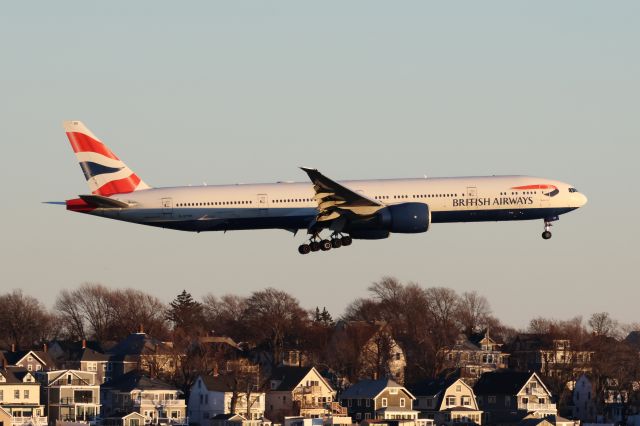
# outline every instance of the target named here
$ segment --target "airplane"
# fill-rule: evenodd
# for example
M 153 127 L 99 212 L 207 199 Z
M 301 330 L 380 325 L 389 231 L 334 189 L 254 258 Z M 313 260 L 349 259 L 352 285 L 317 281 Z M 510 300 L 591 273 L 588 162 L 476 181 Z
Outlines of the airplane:
M 493 176 L 335 181 L 314 168 L 302 167 L 310 182 L 292 182 L 152 188 L 137 175 L 80 121 L 65 121 L 63 126 L 92 193 L 65 201 L 67 210 L 134 223 L 177 230 L 195 232 L 270 229 L 284 229 L 295 233 L 305 229 L 310 239 L 298 247 L 299 254 L 329 250 L 351 245 L 354 239 L 384 239 L 395 233 L 424 233 L 435 223 L 530 220 L 541 219 L 544 223 L 543 239 L 550 240 L 552 223 L 562 215 L 584 206 L 588 199 L 572 185 L 555 180 L 524 176 Z M 325 231 L 329 232 L 329 238 L 320 236 Z

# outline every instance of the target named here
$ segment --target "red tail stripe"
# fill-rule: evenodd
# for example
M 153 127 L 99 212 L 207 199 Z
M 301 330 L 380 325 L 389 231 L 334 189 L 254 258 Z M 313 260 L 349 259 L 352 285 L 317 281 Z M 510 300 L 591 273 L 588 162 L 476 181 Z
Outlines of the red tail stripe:
M 105 184 L 93 192 L 95 194 L 105 196 L 109 196 L 115 194 L 128 193 L 133 192 L 141 181 L 139 177 L 133 172 L 130 176 L 122 179 L 116 180 L 111 181 Z
M 105 145 L 83 133 L 73 132 L 67 132 L 67 135 L 75 153 L 80 152 L 95 152 L 115 160 L 119 160 L 119 158 L 108 149 Z
M 556 187 L 552 185 L 543 184 L 539 184 L 537 185 L 529 185 L 525 186 L 513 187 L 510 189 L 523 190 L 546 189 L 557 189 Z
M 78 212 L 89 212 L 95 209 L 94 207 L 90 206 L 83 200 L 79 198 L 77 199 L 66 200 L 66 206 L 67 210 Z

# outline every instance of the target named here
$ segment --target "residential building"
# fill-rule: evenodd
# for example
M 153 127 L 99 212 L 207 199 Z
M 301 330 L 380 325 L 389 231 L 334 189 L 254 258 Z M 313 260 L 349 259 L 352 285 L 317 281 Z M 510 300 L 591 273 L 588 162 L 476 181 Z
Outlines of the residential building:
M 132 412 L 128 414 L 116 415 L 112 417 L 104 418 L 102 421 L 101 426 L 145 426 L 145 417 L 141 414 L 136 412 Z
M 71 342 L 55 341 L 50 343 L 48 353 L 50 357 L 54 360 L 60 369 L 68 369 L 92 372 L 96 373 L 96 381 L 101 384 L 105 382 L 106 378 L 106 373 L 109 356 L 104 353 L 97 342 L 88 342 L 84 340 L 77 342 Z
M 40 401 L 40 385 L 32 373 L 22 368 L 8 367 L 0 370 L 0 409 L 10 417 L 5 424 L 7 426 L 47 425 L 47 420 L 44 408 Z
M 420 411 L 420 417 L 434 420 L 436 425 L 482 425 L 482 412 L 479 408 L 472 387 L 459 378 L 452 378 L 441 378 L 423 383 L 411 388 L 412 393 L 417 398 L 414 408 Z
M 479 408 L 483 410 L 485 414 L 483 421 L 486 424 L 509 424 L 516 423 L 524 418 L 527 414 L 532 414 L 537 417 L 544 417 L 557 414 L 557 407 L 552 401 L 552 395 L 538 374 L 534 372 L 530 373 L 507 370 L 500 370 L 483 374 L 474 387 Z
M 376 379 L 388 377 L 400 384 L 404 384 L 406 359 L 404 351 L 393 337 L 389 326 L 384 322 L 346 321 L 338 321 L 330 344 L 332 348 L 339 356 L 348 356 L 354 358 L 347 361 L 355 366 L 350 370 L 346 372 L 349 380 L 370 379 Z
M 170 374 L 174 373 L 184 355 L 183 353 L 174 349 L 172 342 L 163 342 L 141 331 L 137 333 L 133 333 L 110 349 L 107 353 L 109 357 L 106 370 L 106 383 L 132 371 L 139 371 L 147 374 L 152 377 L 155 377 L 162 374 Z
M 214 426 L 271 426 L 272 424 L 269 420 L 263 419 L 255 420 L 247 419 L 240 414 L 227 413 L 229 414 L 219 414 L 210 419 L 208 423 L 204 423 L 203 425 Z
M 264 418 L 266 395 L 264 391 L 258 389 L 258 379 L 257 375 L 253 380 L 246 380 L 246 377 L 240 377 L 231 374 L 214 376 L 199 376 L 191 388 L 188 406 L 189 418 L 192 424 L 208 425 L 211 419 L 220 414 L 238 414 L 243 416 L 244 420 L 259 420 Z
M 266 417 L 273 421 L 281 422 L 285 416 L 320 417 L 331 414 L 342 414 L 344 410 L 334 400 L 336 393 L 326 379 L 313 367 L 300 367 L 282 366 L 274 369 L 269 380 L 266 396 Z
M 566 374 L 576 377 L 583 373 L 590 373 L 590 362 L 594 352 L 589 350 L 574 348 L 570 339 L 554 339 L 542 334 L 518 334 L 511 345 L 510 368 L 520 371 L 536 371 L 548 376 L 556 376 L 560 377 Z
M 382 379 L 374 380 L 366 379 L 358 382 L 345 390 L 340 396 L 340 401 L 354 421 L 359 423 L 363 420 L 399 420 L 416 422 L 419 412 L 413 409 L 413 402 L 415 398 L 407 389 L 391 379 Z
M 469 337 L 463 334 L 460 335 L 453 346 L 443 350 L 444 356 L 444 364 L 445 368 L 454 368 L 460 370 L 460 377 L 464 379 L 468 384 L 473 385 L 483 373 L 506 368 L 508 365 L 509 354 L 502 351 L 503 344 L 491 337 L 488 329 L 480 333 L 476 333 Z
M 596 420 L 596 406 L 595 395 L 592 382 L 587 375 L 583 374 L 578 378 L 573 386 L 572 399 L 572 417 L 579 420 L 583 423 L 594 423 Z
M 286 417 L 284 420 L 283 426 L 352 426 L 354 425 L 352 421 L 351 417 L 345 416 L 328 416 L 321 418 L 308 418 L 296 416 Z
M 185 425 L 189 423 L 186 413 L 186 402 L 177 388 L 163 381 L 138 372 L 132 371 L 106 383 L 102 386 L 103 414 L 104 418 L 112 418 L 136 412 L 144 416 L 145 424 L 164 425 Z
M 3 351 L 0 355 L 0 368 L 9 367 L 11 366 L 23 368 L 28 371 L 33 372 L 52 370 L 56 368 L 56 366 L 54 362 L 48 354 L 46 345 L 43 346 L 43 350 L 32 350 L 20 351 L 16 350 L 15 345 L 12 345 L 12 349 L 9 351 Z
M 92 372 L 76 370 L 56 370 L 37 373 L 37 377 L 41 384 L 43 399 L 47 404 L 47 414 L 50 425 L 55 425 L 57 421 L 85 423 L 94 424 L 99 421 L 100 411 L 100 386 L 96 380 L 96 373 Z

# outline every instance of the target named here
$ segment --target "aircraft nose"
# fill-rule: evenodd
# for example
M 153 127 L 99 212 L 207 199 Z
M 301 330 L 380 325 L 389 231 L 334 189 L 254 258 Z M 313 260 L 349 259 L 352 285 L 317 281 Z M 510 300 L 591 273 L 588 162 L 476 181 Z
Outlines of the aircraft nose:
M 584 206 L 588 201 L 587 197 L 583 194 L 581 193 L 577 193 L 576 195 L 575 193 L 577 200 L 577 206 L 580 207 Z

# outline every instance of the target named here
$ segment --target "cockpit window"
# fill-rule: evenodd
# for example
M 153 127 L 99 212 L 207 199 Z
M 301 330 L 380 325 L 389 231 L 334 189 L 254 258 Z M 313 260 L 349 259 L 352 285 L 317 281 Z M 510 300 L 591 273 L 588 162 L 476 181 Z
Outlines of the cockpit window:
M 568 192 L 569 191 L 571 193 L 575 193 L 580 192 L 575 188 L 569 188 Z

